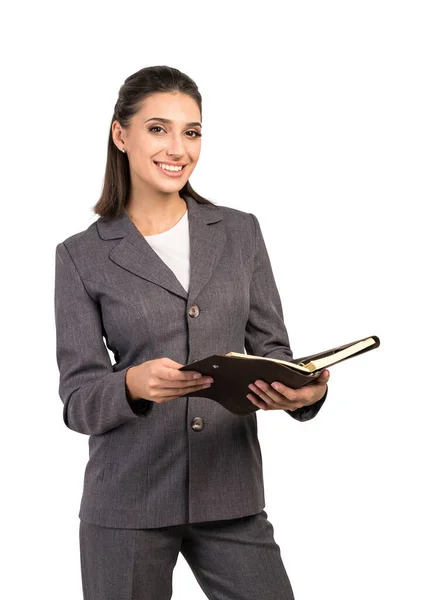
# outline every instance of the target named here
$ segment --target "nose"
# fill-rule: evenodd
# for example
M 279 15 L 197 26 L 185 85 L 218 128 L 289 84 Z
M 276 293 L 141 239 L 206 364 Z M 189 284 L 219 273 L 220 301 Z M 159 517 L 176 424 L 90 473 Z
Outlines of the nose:
M 181 134 L 177 135 L 173 134 L 169 139 L 169 142 L 166 151 L 169 156 L 182 156 L 184 153 L 184 141 Z

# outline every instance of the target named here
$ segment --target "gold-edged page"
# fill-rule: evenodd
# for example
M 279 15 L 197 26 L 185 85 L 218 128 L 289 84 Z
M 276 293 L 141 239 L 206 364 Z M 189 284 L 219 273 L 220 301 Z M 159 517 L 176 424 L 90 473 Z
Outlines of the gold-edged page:
M 308 362 L 307 364 L 302 366 L 308 367 L 308 370 L 312 371 L 324 368 L 330 364 L 337 362 L 345 358 L 347 358 L 368 347 L 373 345 L 375 341 L 373 337 L 369 337 L 343 350 L 337 352 L 328 356 Z
M 310 369 L 305 366 L 278 359 L 267 357 L 263 357 L 252 355 L 240 353 L 233 352 L 229 352 L 224 356 L 231 356 L 237 358 L 248 358 L 252 359 L 265 360 L 275 362 L 292 368 L 298 371 L 304 372 L 310 375 Z

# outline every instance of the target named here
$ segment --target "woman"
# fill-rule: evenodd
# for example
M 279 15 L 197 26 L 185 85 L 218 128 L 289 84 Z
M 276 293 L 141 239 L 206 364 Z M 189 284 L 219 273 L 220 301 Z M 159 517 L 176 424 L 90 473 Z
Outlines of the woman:
M 179 371 L 180 366 L 214 353 L 240 352 L 283 359 L 292 358 L 280 300 L 259 223 L 253 214 L 214 204 L 198 195 L 188 182 L 200 156 L 202 128 L 201 96 L 194 81 L 176 69 L 161 66 L 145 68 L 128 77 L 121 88 L 111 124 L 103 192 L 93 211 L 100 217 L 87 228 L 56 245 L 55 312 L 57 335 L 57 358 L 60 374 L 59 394 L 64 404 L 63 420 L 69 428 L 89 436 L 89 455 L 79 516 L 82 580 L 85 600 L 169 599 L 172 594 L 172 572 L 181 551 L 207 597 L 216 599 L 292 599 L 293 592 L 265 511 L 262 466 L 255 411 L 247 416 L 234 415 L 216 402 L 200 397 L 198 392 L 212 383 L 198 373 Z M 249 401 L 264 410 L 283 410 L 301 422 L 315 417 L 325 400 L 329 373 L 326 369 L 314 383 L 296 391 L 281 385 L 276 389 L 261 381 L 250 382 Z M 112 366 L 107 348 L 112 351 L 116 362 Z

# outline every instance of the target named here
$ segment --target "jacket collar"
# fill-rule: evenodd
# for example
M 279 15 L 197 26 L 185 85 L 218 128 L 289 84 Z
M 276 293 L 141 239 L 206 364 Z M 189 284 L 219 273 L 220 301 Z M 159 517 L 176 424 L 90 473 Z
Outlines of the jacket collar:
M 119 266 L 142 278 L 152 282 L 192 302 L 196 299 L 200 292 L 211 276 L 213 271 L 221 257 L 226 240 L 226 235 L 223 222 L 223 214 L 220 208 L 215 205 L 201 204 L 189 196 L 184 196 L 188 210 L 190 245 L 190 275 L 189 292 L 187 293 L 173 272 L 158 255 L 133 223 L 125 210 L 116 220 L 100 217 L 96 222 L 98 232 L 101 239 L 106 240 L 119 239 L 120 241 L 110 250 L 109 258 Z

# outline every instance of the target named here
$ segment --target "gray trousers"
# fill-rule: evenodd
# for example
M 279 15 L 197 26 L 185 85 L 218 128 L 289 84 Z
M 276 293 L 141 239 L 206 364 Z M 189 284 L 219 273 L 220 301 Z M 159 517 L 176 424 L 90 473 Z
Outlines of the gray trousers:
M 184 556 L 206 597 L 212 600 L 294 600 L 292 588 L 281 558 L 280 549 L 274 538 L 274 529 L 263 510 L 259 514 L 228 520 L 178 525 L 152 529 L 124 529 L 104 527 L 81 521 L 79 530 L 82 582 L 84 600 L 169 600 L 172 596 L 172 576 L 179 552 Z M 187 589 L 181 597 L 187 598 Z

